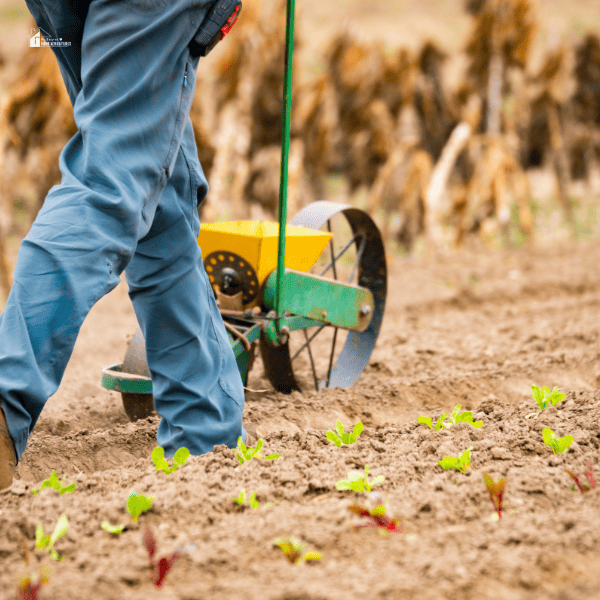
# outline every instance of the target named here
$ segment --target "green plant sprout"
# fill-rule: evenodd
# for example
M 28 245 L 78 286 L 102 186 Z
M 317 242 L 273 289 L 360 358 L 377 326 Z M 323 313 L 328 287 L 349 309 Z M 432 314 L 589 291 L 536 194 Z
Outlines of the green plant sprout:
M 363 474 L 357 471 L 349 471 L 347 479 L 338 481 L 335 485 L 336 489 L 341 490 L 348 490 L 362 492 L 370 492 L 373 486 L 384 481 L 385 477 L 381 475 L 376 477 L 369 483 L 368 477 L 369 467 L 368 464 L 364 466 L 365 473 Z
M 246 494 L 245 489 L 242 489 L 238 497 L 233 496 L 233 500 L 241 506 L 244 502 L 246 498 Z M 253 509 L 257 509 L 260 503 L 256 499 L 256 492 L 253 492 L 249 499 L 249 504 Z
M 455 457 L 447 456 L 437 463 L 443 468 L 447 470 L 454 468 L 458 469 L 461 473 L 465 473 L 468 468 L 470 468 L 470 453 L 473 447 L 468 447 L 459 457 Z
M 553 406 L 562 401 L 566 397 L 566 393 L 561 393 L 558 387 L 554 387 L 551 392 L 547 386 L 540 388 L 532 384 L 531 389 L 533 398 L 537 403 L 540 409 L 537 413 L 532 413 L 524 417 L 528 419 L 532 417 L 536 419 L 543 410 L 551 404 Z
M 53 470 L 51 475 L 49 478 L 42 482 L 40 490 L 32 490 L 33 495 L 37 495 L 41 489 L 48 488 L 53 488 L 59 491 L 60 495 L 73 492 L 76 488 L 76 483 L 73 483 L 67 486 L 63 487 L 66 477 L 64 477 L 60 483 L 58 480 L 57 473 Z
M 101 524 L 102 529 L 108 532 L 109 533 L 117 535 L 121 533 L 122 533 L 123 530 L 125 526 L 123 524 L 115 526 L 111 525 L 108 521 L 103 521 Z
M 48 581 L 50 573 L 50 568 L 48 565 L 44 565 L 38 574 L 37 572 L 30 576 L 21 577 L 20 580 L 17 592 L 16 600 L 39 600 L 38 595 L 42 585 L 46 584 Z
M 446 413 L 441 415 L 436 422 L 435 425 L 432 425 L 432 418 L 423 416 L 418 417 L 418 424 L 426 424 L 431 429 L 438 431 L 443 428 L 448 428 L 457 423 L 465 422 L 471 425 L 472 427 L 477 428 L 481 427 L 483 423 L 482 421 L 473 422 L 473 416 L 472 411 L 465 411 L 460 414 L 461 405 L 457 404 L 450 416 Z M 443 421 L 448 417 L 450 417 L 450 422 L 446 423 Z
M 157 471 L 161 470 L 167 475 L 177 471 L 177 467 L 185 464 L 190 456 L 190 453 L 188 449 L 184 447 L 179 448 L 175 453 L 173 457 L 173 467 L 171 468 L 164 456 L 164 448 L 159 446 L 158 446 L 153 449 L 151 457 Z
M 141 514 L 142 513 L 152 508 L 152 501 L 156 496 L 154 495 L 147 497 L 143 495 L 139 495 L 133 492 L 129 497 L 127 504 L 127 509 L 131 516 L 134 522 L 136 522 Z
M 241 465 L 250 460 L 254 458 L 262 459 L 263 458 L 259 453 L 263 445 L 263 440 L 259 439 L 257 443 L 256 448 L 246 447 L 240 435 L 238 439 L 237 449 L 234 449 L 234 453 Z M 266 456 L 266 459 L 271 460 L 280 458 L 281 454 L 272 454 Z M 235 451 L 238 450 L 241 454 L 241 456 Z
M 570 447 L 573 442 L 573 436 L 569 435 L 559 438 L 556 435 L 552 430 L 548 428 L 544 428 L 542 434 L 543 432 L 543 439 L 545 444 L 551 447 L 554 454 L 562 453 Z
M 352 433 L 345 433 L 342 422 L 338 420 L 335 424 L 337 434 L 329 429 L 326 434 L 327 439 L 333 443 L 338 447 L 341 447 L 342 443 L 348 445 L 355 443 L 357 439 L 363 430 L 363 424 L 359 421 L 354 425 Z
M 44 535 L 44 530 L 42 525 L 38 524 L 36 531 L 36 541 L 35 550 L 45 549 L 48 553 L 49 552 L 52 558 L 58 561 L 62 560 L 63 556 L 59 555 L 54 548 L 54 545 L 58 539 L 66 534 L 68 525 L 68 520 L 66 514 L 62 514 L 59 518 L 56 526 L 52 535 Z
M 280 547 L 287 559 L 293 564 L 309 560 L 317 560 L 322 558 L 322 555 L 318 552 L 314 551 L 308 552 L 303 555 L 302 556 L 301 551 L 307 544 L 300 542 L 295 537 L 290 537 L 288 538 L 282 538 L 277 540 L 273 540 L 274 544 Z

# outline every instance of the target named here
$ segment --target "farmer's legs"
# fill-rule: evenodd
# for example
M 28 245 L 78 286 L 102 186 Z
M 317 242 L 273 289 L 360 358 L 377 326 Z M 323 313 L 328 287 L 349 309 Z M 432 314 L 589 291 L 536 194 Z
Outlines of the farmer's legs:
M 164 447 L 167 456 L 172 456 L 179 447 L 186 446 L 193 455 L 211 452 L 217 443 L 235 447 L 239 435 L 245 436 L 242 427 L 244 395 L 240 374 L 209 283 L 203 266 L 201 252 L 196 240 L 199 230 L 197 196 L 204 197 L 207 187 L 197 156 L 191 122 L 188 118 L 181 147 L 168 185 L 162 193 L 151 230 L 138 244 L 135 255 L 125 271 L 131 297 L 146 344 L 146 354 L 152 378 L 155 407 L 162 418 L 158 430 L 158 444 Z
M 82 89 L 75 100 L 74 115 L 79 130 L 60 155 L 61 184 L 52 188 L 28 236 L 23 240 L 15 270 L 15 281 L 0 321 L 0 399 L 18 458 L 22 455 L 28 438 L 47 399 L 57 390 L 82 322 L 95 302 L 119 283 L 119 276 L 131 259 L 138 241 L 150 231 L 158 201 L 176 159 L 194 88 L 197 59 L 191 58 L 187 48 L 206 10 L 193 0 L 130 0 L 126 4 L 107 0 L 92 0 L 83 35 L 81 69 Z

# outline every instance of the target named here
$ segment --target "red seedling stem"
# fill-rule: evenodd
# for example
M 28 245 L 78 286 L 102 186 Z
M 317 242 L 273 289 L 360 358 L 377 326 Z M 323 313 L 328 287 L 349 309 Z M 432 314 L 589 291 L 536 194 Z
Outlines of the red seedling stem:
M 588 470 L 584 474 L 589 483 L 589 485 L 586 484 L 582 485 L 579 480 L 579 477 L 572 472 L 568 470 L 565 471 L 573 478 L 576 485 L 580 492 L 584 493 L 596 488 L 593 476 L 593 463 L 589 461 L 588 466 Z
M 401 525 L 399 525 L 397 519 L 391 519 L 384 515 L 373 514 L 368 510 L 357 505 L 350 505 L 349 510 L 362 517 L 370 518 L 371 522 L 354 526 L 355 528 L 370 527 L 376 527 L 388 531 L 402 533 L 403 529 Z
M 30 580 L 25 587 L 22 587 L 18 590 L 16 600 L 40 600 L 38 594 L 43 583 L 39 581 L 32 584 Z
M 177 551 L 163 557 L 157 562 L 155 562 L 154 558 L 156 551 L 156 540 L 151 530 L 147 529 L 144 534 L 143 543 L 149 555 L 151 581 L 159 589 L 163 586 L 165 577 L 172 568 L 176 561 L 180 558 L 181 554 Z
M 498 515 L 499 520 L 501 518 L 503 499 L 504 490 L 506 482 L 505 478 L 501 478 L 496 484 L 489 475 L 485 474 L 484 473 L 483 478 L 489 493 L 490 499 Z

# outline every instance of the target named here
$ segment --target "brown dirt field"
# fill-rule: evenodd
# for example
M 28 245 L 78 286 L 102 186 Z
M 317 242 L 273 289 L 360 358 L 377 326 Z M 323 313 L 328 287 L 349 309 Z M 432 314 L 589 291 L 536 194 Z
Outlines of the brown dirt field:
M 546 179 L 533 175 L 539 203 L 536 246 L 513 249 L 490 248 L 481 244 L 444 255 L 416 254 L 410 258 L 391 257 L 388 298 L 382 333 L 366 370 L 354 388 L 281 395 L 273 392 L 248 394 L 244 418 L 266 426 L 264 454 L 281 453 L 279 461 L 255 460 L 240 466 L 230 449 L 221 446 L 168 475 L 155 471 L 149 456 L 156 443 L 157 416 L 132 425 L 126 417 L 119 396 L 100 387 L 101 367 L 120 361 L 137 323 L 123 283 L 95 306 L 85 322 L 59 392 L 49 400 L 20 462 L 14 487 L 0 495 L 0 600 L 15 598 L 19 578 L 45 564 L 51 566 L 50 582 L 42 588 L 40 599 L 88 598 L 94 600 L 161 598 L 171 600 L 231 599 L 316 600 L 340 598 L 447 600 L 525 599 L 588 600 L 595 597 L 600 584 L 600 493 L 575 493 L 565 467 L 582 475 L 588 463 L 600 464 L 600 240 L 574 242 L 561 227 Z M 307 66 L 318 71 L 317 48 L 345 17 L 359 21 L 371 40 L 381 34 L 390 45 L 417 45 L 425 34 L 436 38 L 450 52 L 459 49 L 469 23 L 458 0 L 392 0 L 380 3 L 352 0 L 329 3 L 304 1 Z M 373 529 L 351 529 L 359 520 L 348 512 L 348 505 L 367 502 L 361 493 L 336 491 L 335 483 L 368 463 L 371 477 L 386 476 L 378 489 L 405 531 L 381 537 Z M 600 23 L 600 5 L 586 0 L 544 0 L 544 36 L 572 39 Z M 0 53 L 17 57 L 29 31 L 24 2 L 0 1 Z M 156 533 L 159 556 L 187 547 L 160 591 L 153 587 L 141 535 L 148 526 Z M 457 402 L 484 423 L 479 430 L 463 423 L 437 433 L 417 423 L 417 417 L 451 412 Z M 62 563 L 34 549 L 37 524 L 51 531 L 62 513 L 69 515 L 69 531 L 56 544 Z M 293 566 L 272 541 L 291 534 L 324 555 L 320 561 Z M 568 396 L 555 408 L 547 408 L 536 421 L 524 417 L 537 409 L 530 393 L 530 385 L 560 387 Z M 325 437 L 338 418 L 348 428 L 360 419 L 366 428 L 355 444 L 337 449 Z M 497 522 L 481 474 L 507 478 L 504 516 Z M 153 508 L 133 524 L 125 505 L 131 492 L 156 495 Z M 445 471 L 436 463 L 445 455 L 455 455 L 473 445 L 471 469 L 464 473 Z M 50 489 L 31 495 L 52 470 L 78 486 L 74 493 L 61 496 Z M 576 440 L 567 452 L 556 456 L 541 440 L 544 426 Z M 598 236 L 597 205 L 581 207 L 588 219 L 581 237 Z M 260 508 L 238 507 L 231 498 L 243 488 L 256 492 Z M 258 360 L 248 385 L 255 390 L 268 388 Z M 99 527 L 102 521 L 127 524 L 123 534 L 113 537 Z
M 100 368 L 121 359 L 136 324 L 123 284 L 102 300 L 87 318 L 60 391 L 48 403 L 18 468 L 19 481 L 0 497 L 0 598 L 10 598 L 24 568 L 21 546 L 23 537 L 30 552 L 30 568 L 51 562 L 51 578 L 40 597 L 50 600 L 67 597 L 114 598 L 232 599 L 236 597 L 297 600 L 346 597 L 389 598 L 591 598 L 600 583 L 598 564 L 600 494 L 573 492 L 565 467 L 582 474 L 588 462 L 599 463 L 600 301 L 600 241 L 586 243 L 564 242 L 517 250 L 490 250 L 482 247 L 446 255 L 392 260 L 384 326 L 368 368 L 354 388 L 284 395 L 268 392 L 247 397 L 245 417 L 266 427 L 265 453 L 282 453 L 279 461 L 254 460 L 241 466 L 225 446 L 189 462 L 172 475 L 155 472 L 150 460 L 158 418 L 129 425 L 118 395 L 99 387 Z M 369 463 L 371 477 L 385 475 L 379 490 L 405 531 L 381 537 L 372 529 L 353 530 L 348 505 L 365 501 L 360 493 L 336 491 L 335 482 Z M 160 555 L 192 543 L 159 591 L 152 586 L 141 534 L 149 526 L 156 533 Z M 64 559 L 60 564 L 33 548 L 37 523 L 50 530 L 64 511 L 70 519 L 69 533 L 56 544 Z M 437 433 L 417 423 L 417 416 L 450 412 L 457 402 L 484 422 L 480 430 L 463 423 Z M 315 564 L 291 565 L 272 540 L 292 534 L 323 555 Z M 530 384 L 558 386 L 568 394 L 566 400 L 533 420 L 524 419 L 537 408 L 530 394 Z M 503 520 L 492 521 L 493 508 L 481 477 L 484 472 L 508 478 Z M 339 417 L 347 428 L 360 419 L 366 427 L 355 445 L 336 448 L 324 436 Z M 62 496 L 48 488 L 35 497 L 30 493 L 53 469 L 78 485 L 76 492 Z M 133 492 L 156 495 L 155 506 L 134 524 L 126 511 L 127 497 Z M 444 455 L 455 455 L 473 445 L 471 469 L 465 474 L 443 470 L 437 463 Z M 556 455 L 541 441 L 544 426 L 576 440 L 565 454 Z M 239 508 L 231 498 L 243 488 L 257 493 L 260 509 Z M 122 535 L 113 537 L 99 527 L 102 520 L 128 524 Z M 256 390 L 268 386 L 257 364 L 248 384 Z

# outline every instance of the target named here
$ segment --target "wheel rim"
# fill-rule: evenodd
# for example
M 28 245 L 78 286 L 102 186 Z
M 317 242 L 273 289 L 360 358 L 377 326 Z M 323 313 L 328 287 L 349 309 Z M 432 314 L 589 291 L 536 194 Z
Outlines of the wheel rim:
M 265 337 L 261 337 L 261 350 L 266 374 L 274 388 L 285 393 L 304 388 L 309 380 L 317 391 L 327 387 L 352 387 L 366 367 L 380 330 L 384 311 L 387 287 L 387 270 L 383 245 L 379 231 L 369 215 L 360 209 L 331 202 L 322 201 L 310 204 L 296 215 L 290 224 L 315 229 L 325 228 L 335 234 L 312 272 L 348 283 L 354 283 L 367 288 L 374 294 L 374 313 L 368 328 L 364 332 L 347 331 L 331 326 L 320 326 L 292 334 L 295 338 L 302 336 L 302 340 L 284 344 L 277 347 L 271 345 Z M 338 230 L 341 223 L 345 223 L 346 232 L 345 239 L 335 239 L 336 222 Z M 329 337 L 327 343 L 316 345 L 316 341 L 325 336 L 325 331 Z M 317 355 L 329 347 L 324 361 Z M 299 359 L 304 356 L 304 365 Z M 304 374 L 300 376 L 303 365 Z

